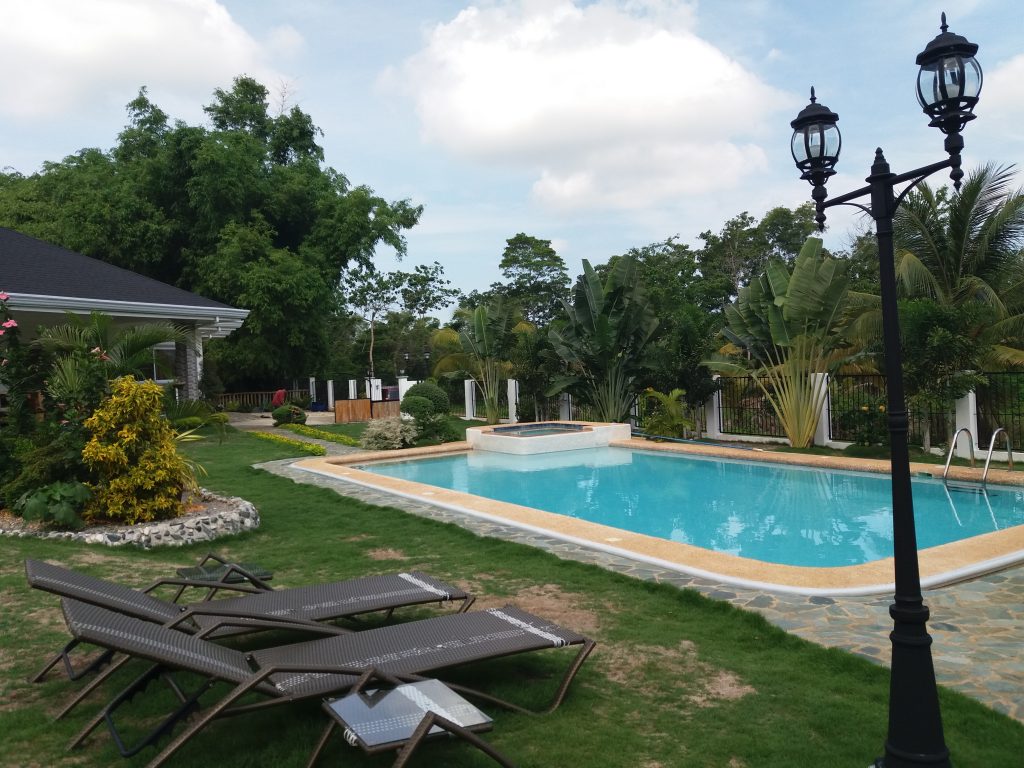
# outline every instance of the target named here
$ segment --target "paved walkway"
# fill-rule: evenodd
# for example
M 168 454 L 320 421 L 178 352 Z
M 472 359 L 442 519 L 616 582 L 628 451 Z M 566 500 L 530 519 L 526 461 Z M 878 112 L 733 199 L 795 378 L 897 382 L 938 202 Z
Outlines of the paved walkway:
M 455 523 L 480 534 L 530 544 L 565 558 L 594 564 L 643 579 L 696 589 L 710 598 L 724 600 L 759 613 L 776 625 L 803 638 L 825 645 L 845 649 L 881 664 L 890 663 L 889 633 L 892 623 L 887 613 L 892 596 L 856 597 L 812 597 L 736 588 L 593 550 L 553 538 L 349 483 L 339 478 L 329 478 L 293 468 L 289 459 L 257 465 L 262 469 L 299 482 L 330 488 L 338 493 L 426 517 Z M 924 597 L 933 617 L 928 625 L 934 641 L 933 658 L 938 682 L 971 696 L 1024 722 L 1024 567 L 1013 568 L 967 582 L 927 591 Z M 339 454 L 354 450 L 334 444 Z

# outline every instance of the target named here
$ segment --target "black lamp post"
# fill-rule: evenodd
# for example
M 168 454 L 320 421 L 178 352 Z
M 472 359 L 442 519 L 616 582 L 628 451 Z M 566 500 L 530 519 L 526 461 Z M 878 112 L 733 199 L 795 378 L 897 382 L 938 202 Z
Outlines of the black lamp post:
M 982 71 L 974 56 L 979 46 L 949 32 L 943 12 L 940 33 L 916 58 L 920 67 L 917 90 L 919 102 L 933 125 L 943 131 L 949 159 L 898 175 L 891 172 L 880 148 L 876 150 L 868 185 L 826 202 L 825 184 L 834 171 L 841 145 L 837 114 L 817 103 L 812 87 L 810 104 L 793 121 L 792 153 L 802 178 L 812 183 L 818 227 L 824 229 L 825 209 L 842 203 L 858 207 L 875 220 L 878 243 L 891 459 L 894 543 L 895 597 L 889 611 L 893 620 L 889 723 L 884 757 L 875 762 L 876 768 L 901 768 L 905 766 L 950 766 L 949 752 L 945 746 L 927 624 L 929 614 L 921 593 L 907 441 L 908 419 L 904 396 L 893 243 L 893 216 L 905 195 L 926 177 L 947 167 L 957 190 L 963 177 L 960 155 L 964 143 L 960 131 L 975 115 L 971 114 L 982 86 Z M 869 195 L 869 206 L 852 202 Z M 897 195 L 893 188 L 905 182 L 910 183 Z

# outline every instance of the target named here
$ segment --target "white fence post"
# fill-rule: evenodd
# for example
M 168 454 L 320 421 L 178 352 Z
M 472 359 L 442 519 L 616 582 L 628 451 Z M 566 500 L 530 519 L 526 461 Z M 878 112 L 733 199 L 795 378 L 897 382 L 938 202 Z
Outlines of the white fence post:
M 508 421 L 511 423 L 516 423 L 519 421 L 518 416 L 518 408 L 519 386 L 517 380 L 513 379 L 507 379 L 507 386 L 508 410 Z
M 970 432 L 970 438 L 973 442 L 974 451 L 976 455 L 980 452 L 977 416 L 976 393 L 972 390 L 955 402 L 955 433 L 962 428 L 967 428 Z M 970 458 L 970 450 L 966 443 L 966 436 L 961 434 L 957 439 L 956 456 L 960 458 Z
M 326 401 L 325 406 L 328 411 L 334 413 L 334 408 L 335 397 L 334 388 L 334 379 L 328 379 L 326 386 Z
M 464 380 L 465 414 L 466 419 L 472 419 L 476 417 L 475 404 L 476 402 L 475 379 Z
M 358 381 L 354 379 L 350 379 L 348 382 L 348 399 L 353 400 L 358 399 Z
M 368 399 L 374 402 L 379 402 L 383 400 L 382 385 L 382 380 L 379 378 L 368 378 L 365 380 L 367 400 Z
M 822 446 L 828 446 L 830 439 L 830 433 L 831 413 L 829 391 L 829 375 L 825 373 L 812 374 L 815 382 L 815 395 L 821 394 L 823 388 L 825 393 L 822 401 L 817 423 L 811 445 Z
M 316 399 L 316 378 L 311 376 L 308 379 L 308 389 L 310 401 L 312 404 Z
M 564 393 L 559 396 L 559 420 L 564 421 L 570 421 L 572 417 L 571 410 L 571 404 L 570 395 Z
M 412 380 L 409 380 L 407 376 L 397 376 L 399 400 L 401 401 L 404 397 L 407 391 L 413 386 L 420 382 Z
M 707 400 L 704 405 L 705 415 L 705 434 L 710 439 L 722 439 L 722 433 L 720 428 L 721 422 L 720 414 L 721 390 L 715 390 Z M 713 378 L 717 381 L 720 377 L 716 374 Z

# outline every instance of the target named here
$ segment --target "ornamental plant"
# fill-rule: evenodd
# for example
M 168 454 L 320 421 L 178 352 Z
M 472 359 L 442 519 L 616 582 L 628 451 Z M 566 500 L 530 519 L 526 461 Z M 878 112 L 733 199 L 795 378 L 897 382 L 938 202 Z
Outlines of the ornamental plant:
M 303 409 L 296 405 L 292 404 L 286 404 L 277 408 L 272 411 L 272 417 L 274 426 L 285 424 L 304 424 L 306 420 L 306 415 Z
M 194 471 L 177 451 L 174 430 L 168 421 L 161 417 L 162 393 L 160 386 L 152 382 L 139 382 L 129 377 L 121 377 L 111 382 L 111 393 L 84 424 L 91 436 L 82 453 L 83 460 L 97 477 L 92 485 L 93 497 L 87 504 L 83 516 L 86 522 L 107 522 L 132 524 L 176 517 L 183 512 L 182 494 L 197 489 Z
M 279 435 L 263 431 L 252 431 L 249 434 L 257 438 L 291 448 L 303 453 L 320 456 L 326 455 L 326 449 L 322 445 L 289 438 Z
M 415 426 L 398 418 L 373 419 L 368 422 L 361 439 L 361 446 L 366 449 L 373 450 L 390 450 L 411 447 L 417 438 L 417 431 Z

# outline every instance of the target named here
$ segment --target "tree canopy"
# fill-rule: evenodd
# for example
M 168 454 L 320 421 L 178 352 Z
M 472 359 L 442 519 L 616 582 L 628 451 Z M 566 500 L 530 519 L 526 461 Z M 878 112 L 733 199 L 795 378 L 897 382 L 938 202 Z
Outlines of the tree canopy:
M 316 141 L 322 135 L 310 116 L 295 106 L 271 115 L 267 89 L 252 77 L 236 77 L 230 89 L 216 89 L 206 111 L 210 126 L 193 126 L 174 120 L 149 100 L 145 87 L 127 107 L 128 122 L 111 151 L 87 148 L 28 177 L 16 173 L 0 174 L 0 224 L 252 312 L 244 327 L 226 341 L 211 345 L 210 355 L 230 385 L 273 385 L 298 372 L 319 373 L 329 347 L 327 319 L 336 312 L 335 288 L 349 267 L 371 268 L 377 246 L 387 245 L 401 257 L 407 252 L 404 232 L 417 223 L 423 209 L 407 200 L 387 201 L 367 186 L 353 186 L 343 174 L 323 165 L 323 149 Z

